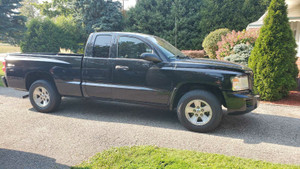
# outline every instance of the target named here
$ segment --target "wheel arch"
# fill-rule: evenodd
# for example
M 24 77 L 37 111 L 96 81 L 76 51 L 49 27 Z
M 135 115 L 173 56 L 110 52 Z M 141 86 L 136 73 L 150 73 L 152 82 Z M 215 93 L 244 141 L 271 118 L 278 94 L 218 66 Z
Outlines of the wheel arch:
M 222 92 L 218 86 L 208 85 L 209 84 L 193 83 L 186 83 L 180 85 L 173 90 L 169 106 L 170 110 L 174 110 L 176 108 L 179 101 L 182 96 L 186 93 L 193 90 L 203 90 L 208 91 L 215 95 L 221 104 L 225 106 L 226 108 L 226 104 L 225 99 L 222 93 Z
M 28 91 L 30 87 L 35 81 L 40 80 L 44 80 L 48 81 L 54 85 L 55 89 L 57 89 L 56 86 L 54 79 L 49 73 L 45 72 L 30 72 L 32 73 L 28 73 L 25 78 L 25 86 L 27 91 Z

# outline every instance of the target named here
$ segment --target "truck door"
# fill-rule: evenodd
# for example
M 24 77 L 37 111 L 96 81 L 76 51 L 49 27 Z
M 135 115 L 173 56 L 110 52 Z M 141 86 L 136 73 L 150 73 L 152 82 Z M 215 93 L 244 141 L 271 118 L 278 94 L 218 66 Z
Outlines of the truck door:
M 113 87 L 112 94 L 114 99 L 121 100 L 134 101 L 152 103 L 166 104 L 168 100 L 168 95 L 156 86 L 161 82 L 156 81 L 157 77 L 161 75 L 160 70 L 159 64 L 144 60 L 140 57 L 142 53 L 154 53 L 154 50 L 145 42 L 140 39 L 134 37 L 126 36 L 120 36 L 117 40 L 117 44 L 116 57 L 110 61 L 112 61 L 112 70 L 113 74 L 112 89 Z
M 95 37 L 95 40 L 93 46 L 92 56 L 86 56 L 83 58 L 82 75 L 82 87 L 83 93 L 85 97 L 110 98 L 112 97 L 111 88 L 107 87 L 107 84 L 110 84 L 112 79 L 111 80 L 112 69 L 111 64 L 109 58 L 111 54 L 112 35 L 108 34 L 100 34 Z

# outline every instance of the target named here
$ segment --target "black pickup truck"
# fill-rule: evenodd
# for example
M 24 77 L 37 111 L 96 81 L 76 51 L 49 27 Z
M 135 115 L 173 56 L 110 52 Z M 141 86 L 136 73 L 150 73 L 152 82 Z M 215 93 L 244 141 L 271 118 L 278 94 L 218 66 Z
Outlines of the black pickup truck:
M 182 125 L 191 130 L 201 132 L 211 131 L 218 126 L 222 118 L 222 105 L 228 109 L 227 113 L 236 114 L 248 113 L 257 107 L 257 97 L 253 92 L 253 75 L 252 70 L 244 66 L 232 63 L 206 59 L 191 59 L 183 54 L 177 49 L 166 41 L 158 37 L 154 36 L 136 33 L 112 32 L 99 32 L 90 34 L 87 42 L 84 55 L 70 54 L 7 54 L 4 63 L 5 76 L 1 78 L 5 86 L 28 91 L 31 103 L 38 112 L 53 112 L 59 107 L 62 97 L 80 97 L 148 104 L 175 110 Z

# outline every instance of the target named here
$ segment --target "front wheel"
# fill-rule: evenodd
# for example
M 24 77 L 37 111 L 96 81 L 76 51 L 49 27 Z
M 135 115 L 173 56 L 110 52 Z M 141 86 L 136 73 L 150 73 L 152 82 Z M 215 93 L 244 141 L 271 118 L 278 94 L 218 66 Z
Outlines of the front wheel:
M 223 115 L 221 105 L 215 95 L 209 92 L 201 90 L 193 90 L 183 95 L 178 104 L 177 111 L 178 118 L 182 125 L 188 129 L 193 131 L 200 132 L 208 132 L 214 130 L 220 123 Z
M 36 80 L 31 86 L 29 90 L 29 93 L 30 101 L 32 105 L 37 111 L 46 113 L 54 111 L 59 107 L 61 101 L 61 97 L 52 83 L 49 82 L 44 80 Z

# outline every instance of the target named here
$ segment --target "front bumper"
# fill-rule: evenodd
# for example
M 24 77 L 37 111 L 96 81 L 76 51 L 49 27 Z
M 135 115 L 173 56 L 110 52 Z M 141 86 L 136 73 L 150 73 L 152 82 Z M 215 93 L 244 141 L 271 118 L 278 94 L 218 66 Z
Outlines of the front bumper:
M 3 85 L 6 87 L 8 87 L 7 81 L 5 77 L 6 76 L 1 76 L 1 80 Z
M 224 97 L 226 104 L 227 109 L 227 114 L 234 115 L 239 115 L 251 112 L 252 111 L 258 107 L 259 100 L 259 96 L 254 94 L 250 92 L 223 92 Z

